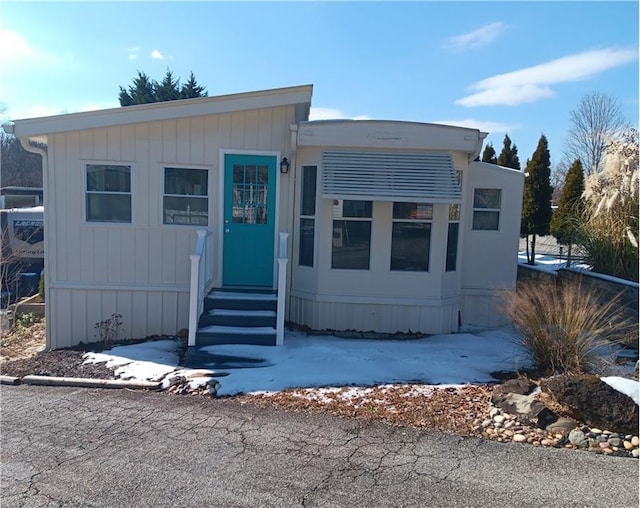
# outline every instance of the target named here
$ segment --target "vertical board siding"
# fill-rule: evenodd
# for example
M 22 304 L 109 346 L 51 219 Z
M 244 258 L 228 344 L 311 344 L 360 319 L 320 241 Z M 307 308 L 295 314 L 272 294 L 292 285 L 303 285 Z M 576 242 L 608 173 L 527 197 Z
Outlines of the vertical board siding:
M 250 150 L 254 150 L 258 149 L 258 132 L 259 128 L 258 115 L 257 109 L 252 111 L 248 111 L 244 113 L 244 131 L 245 135 L 243 144 L 246 149 Z
M 56 349 L 73 346 L 81 342 L 92 343 L 101 340 L 94 325 L 109 318 L 114 314 L 120 314 L 123 323 L 120 332 L 120 339 L 138 339 L 153 335 L 173 335 L 182 328 L 186 328 L 188 323 L 188 292 L 167 291 L 161 292 L 141 291 L 66 289 L 52 289 L 50 306 L 56 318 L 52 324 L 53 338 L 49 347 Z
M 186 118 L 187 119 L 180 119 L 176 121 L 176 136 L 173 142 L 176 144 L 176 157 L 175 162 L 183 162 L 187 161 L 192 162 L 190 154 L 191 142 L 190 138 L 191 132 L 190 123 L 190 119 Z
M 199 117 L 190 119 L 189 160 L 194 164 L 204 164 L 205 160 L 205 134 L 204 117 Z
M 451 333 L 457 331 L 457 317 L 458 303 L 443 303 L 439 305 L 404 305 L 392 303 L 386 303 L 374 304 L 319 302 L 293 295 L 290 300 L 289 320 L 297 324 L 308 326 L 314 330 L 357 330 L 384 333 L 408 332 L 432 334 L 441 333 Z
M 191 254 L 195 241 L 197 228 L 163 224 L 164 165 L 206 166 L 209 170 L 209 228 L 215 231 L 219 217 L 219 150 L 265 150 L 289 153 L 289 124 L 294 122 L 292 105 L 258 110 L 101 128 L 51 135 L 49 139 L 49 170 L 46 176 L 48 273 L 51 294 L 47 312 L 52 320 L 50 346 L 56 348 L 70 346 L 81 341 L 95 341 L 93 325 L 116 312 L 122 314 L 128 336 L 138 338 L 161 333 L 174 333 L 188 323 L 188 293 L 184 292 L 189 283 Z M 86 222 L 85 163 L 131 164 L 132 224 Z M 218 248 L 215 234 L 209 238 L 210 253 L 207 269 L 208 280 L 216 277 L 219 254 L 212 249 Z M 283 206 L 280 223 L 286 225 L 288 206 Z M 98 289 L 111 284 L 119 289 Z M 167 286 L 176 286 L 176 291 L 167 291 Z

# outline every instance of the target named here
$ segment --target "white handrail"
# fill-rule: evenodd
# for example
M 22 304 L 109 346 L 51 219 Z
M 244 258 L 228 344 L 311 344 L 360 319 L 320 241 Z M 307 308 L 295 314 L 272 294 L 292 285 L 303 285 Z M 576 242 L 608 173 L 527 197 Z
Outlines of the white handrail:
M 286 301 L 286 294 L 287 266 L 288 262 L 287 253 L 287 246 L 289 233 L 280 231 L 279 236 L 280 241 L 279 246 L 278 271 L 277 315 L 276 320 L 276 345 L 283 345 L 284 341 L 284 325 Z
M 203 310 L 205 292 L 209 281 L 206 278 L 206 268 L 210 263 L 207 256 L 206 239 L 212 233 L 207 230 L 197 230 L 197 238 L 194 253 L 190 255 L 191 264 L 190 283 L 189 317 L 188 336 L 188 346 L 195 346 L 196 342 L 196 335 L 199 317 Z

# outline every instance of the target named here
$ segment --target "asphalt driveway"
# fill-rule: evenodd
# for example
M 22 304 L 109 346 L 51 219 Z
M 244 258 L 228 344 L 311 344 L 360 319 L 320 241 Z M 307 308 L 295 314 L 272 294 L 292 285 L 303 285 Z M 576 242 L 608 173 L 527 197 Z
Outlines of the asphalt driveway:
M 2 506 L 191 507 L 326 506 L 542 507 L 638 507 L 638 461 L 580 452 L 507 444 L 321 415 L 262 409 L 230 399 L 216 399 L 137 392 L 19 386 L 1 388 Z

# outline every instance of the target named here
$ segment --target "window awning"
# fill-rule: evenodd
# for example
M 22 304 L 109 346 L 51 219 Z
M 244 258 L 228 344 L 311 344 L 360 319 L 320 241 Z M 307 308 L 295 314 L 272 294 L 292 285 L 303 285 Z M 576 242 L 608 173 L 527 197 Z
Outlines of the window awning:
M 398 153 L 325 151 L 322 155 L 322 196 L 326 199 L 349 199 L 383 201 L 444 203 L 461 203 L 461 190 L 451 156 L 447 154 L 435 153 Z

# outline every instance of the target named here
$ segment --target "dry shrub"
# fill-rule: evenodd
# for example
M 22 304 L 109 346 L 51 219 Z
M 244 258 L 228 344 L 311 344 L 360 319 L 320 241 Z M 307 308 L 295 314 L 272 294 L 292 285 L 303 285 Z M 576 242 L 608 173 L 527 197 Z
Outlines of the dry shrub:
M 629 341 L 629 336 L 635 329 L 620 309 L 619 298 L 602 301 L 593 289 L 585 288 L 576 283 L 564 283 L 560 285 L 546 282 L 530 281 L 519 285 L 517 291 L 509 295 L 505 301 L 503 311 L 520 334 L 521 345 L 530 352 L 536 365 L 547 374 L 567 373 L 572 374 L 601 372 L 611 361 L 612 342 L 624 343 Z

